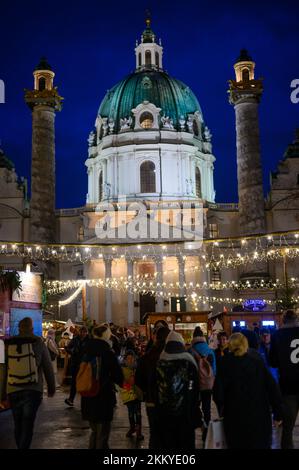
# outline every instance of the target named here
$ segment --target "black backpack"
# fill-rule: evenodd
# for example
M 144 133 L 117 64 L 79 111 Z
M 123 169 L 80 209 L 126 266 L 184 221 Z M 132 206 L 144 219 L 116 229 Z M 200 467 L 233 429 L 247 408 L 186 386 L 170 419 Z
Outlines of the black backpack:
M 156 372 L 157 386 L 157 405 L 164 415 L 179 416 L 183 414 L 187 411 L 189 400 L 190 391 L 192 391 L 193 385 L 190 380 L 189 371 L 189 365 L 187 360 L 177 360 L 173 361 L 159 360 L 157 364 Z

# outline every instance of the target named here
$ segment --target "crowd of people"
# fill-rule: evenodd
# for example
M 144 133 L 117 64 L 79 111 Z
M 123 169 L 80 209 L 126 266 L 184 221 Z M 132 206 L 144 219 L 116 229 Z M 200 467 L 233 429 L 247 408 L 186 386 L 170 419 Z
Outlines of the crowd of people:
M 68 361 L 71 379 L 69 396 L 64 400 L 67 407 L 73 407 L 83 363 L 96 364 L 94 380 L 99 386 L 93 394 L 81 394 L 81 410 L 83 420 L 88 420 L 91 431 L 89 449 L 108 449 L 110 432 L 118 394 L 128 413 L 128 430 L 125 437 L 143 441 L 141 404 L 144 403 L 149 426 L 149 449 L 195 449 L 195 430 L 201 428 L 203 444 L 205 442 L 211 417 L 212 400 L 223 423 L 227 447 L 235 449 L 271 449 L 273 427 L 282 427 L 281 448 L 293 449 L 293 432 L 299 409 L 299 320 L 294 311 L 288 310 L 283 317 L 283 325 L 277 331 L 241 328 L 237 322 L 230 337 L 223 331 L 219 332 L 216 350 L 208 344 L 206 336 L 199 326 L 195 328 L 191 344 L 186 345 L 182 336 L 162 320 L 156 322 L 149 341 L 137 331 L 133 331 L 110 324 L 94 325 L 91 332 L 84 326 L 72 330 L 73 338 L 62 335 L 59 345 Z M 31 318 L 24 318 L 19 325 L 19 335 L 6 340 L 6 378 L 0 389 L 1 406 L 8 398 L 14 419 L 17 448 L 29 448 L 32 439 L 35 417 L 43 395 L 43 376 L 46 382 L 49 397 L 53 396 L 58 386 L 56 361 L 60 353 L 55 342 L 55 331 L 48 331 L 46 342 L 34 335 Z

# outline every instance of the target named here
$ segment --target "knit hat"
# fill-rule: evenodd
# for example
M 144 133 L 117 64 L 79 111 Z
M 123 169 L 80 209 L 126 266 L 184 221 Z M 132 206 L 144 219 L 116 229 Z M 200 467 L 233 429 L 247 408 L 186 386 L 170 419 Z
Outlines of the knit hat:
M 171 331 L 168 335 L 166 339 L 165 349 L 164 347 L 165 352 L 172 354 L 175 354 L 185 352 L 185 343 L 183 338 L 182 335 L 174 331 Z
M 109 327 L 103 325 L 101 326 L 96 327 L 93 329 L 93 333 L 94 337 L 107 341 L 109 341 L 111 337 L 111 331 Z

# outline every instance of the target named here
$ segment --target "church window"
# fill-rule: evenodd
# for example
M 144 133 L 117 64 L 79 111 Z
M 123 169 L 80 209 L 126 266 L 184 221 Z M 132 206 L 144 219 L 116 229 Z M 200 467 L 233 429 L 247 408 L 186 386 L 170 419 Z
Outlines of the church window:
M 246 68 L 245 67 L 242 71 L 242 80 L 245 81 L 249 81 L 249 70 Z
M 40 77 L 42 78 L 39 78 L 39 91 L 41 91 L 45 90 L 46 86 L 46 79 L 44 77 Z
M 140 120 L 140 125 L 145 129 L 149 129 L 153 127 L 153 118 L 152 114 L 148 113 L 149 112 L 145 112 L 141 115 Z
M 146 161 L 141 164 L 140 169 L 140 189 L 141 193 L 155 193 L 156 191 L 156 184 L 155 165 L 154 163 L 150 161 Z
M 196 183 L 196 195 L 199 199 L 200 198 L 202 197 L 201 188 L 201 176 L 200 171 L 198 167 L 196 167 L 196 173 L 195 177 Z
M 155 63 L 156 67 L 159 67 L 159 56 L 158 52 L 155 52 Z
M 214 223 L 210 223 L 212 224 L 209 224 L 209 238 L 218 238 L 219 234 L 219 232 L 218 225 Z
M 100 171 L 99 178 L 99 201 L 102 201 L 103 197 L 103 176 L 102 171 Z
M 138 64 L 140 68 L 141 66 L 142 60 L 141 53 L 139 53 L 138 56 Z
M 150 51 L 146 51 L 145 54 L 145 65 L 150 66 L 151 64 L 151 53 Z

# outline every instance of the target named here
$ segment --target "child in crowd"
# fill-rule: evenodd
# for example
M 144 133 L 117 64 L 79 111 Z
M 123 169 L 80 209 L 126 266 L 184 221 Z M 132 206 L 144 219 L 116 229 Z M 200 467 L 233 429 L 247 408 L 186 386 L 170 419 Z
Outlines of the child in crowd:
M 141 409 L 141 405 L 142 393 L 139 388 L 135 384 L 135 375 L 137 364 L 137 357 L 133 350 L 127 350 L 123 361 L 122 368 L 124 376 L 124 383 L 122 388 L 120 388 L 120 393 L 123 403 L 128 407 L 128 413 L 130 428 L 125 437 L 132 437 L 135 432 L 136 434 L 136 438 L 139 442 L 145 438 L 142 434 Z

